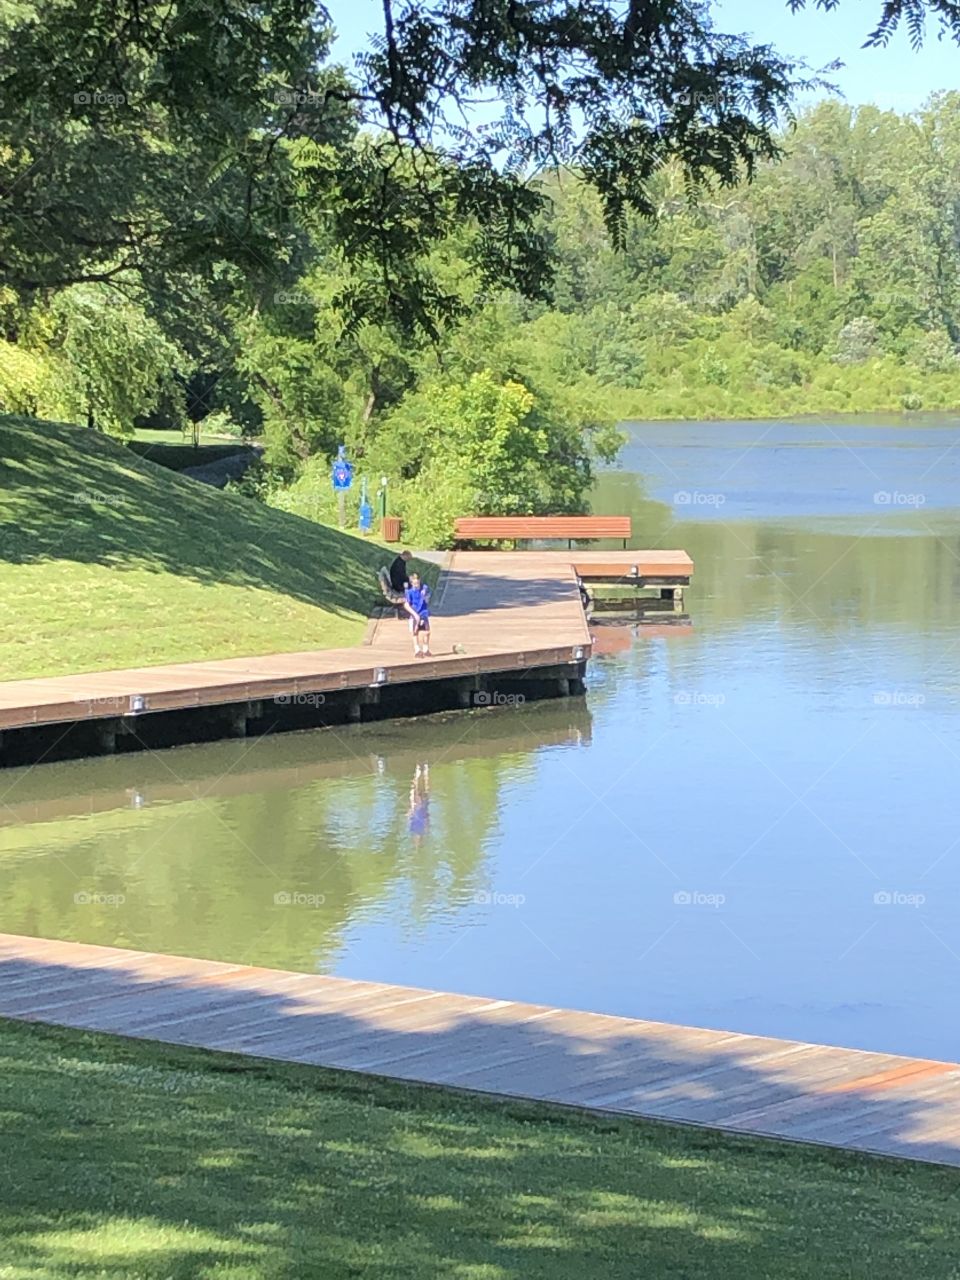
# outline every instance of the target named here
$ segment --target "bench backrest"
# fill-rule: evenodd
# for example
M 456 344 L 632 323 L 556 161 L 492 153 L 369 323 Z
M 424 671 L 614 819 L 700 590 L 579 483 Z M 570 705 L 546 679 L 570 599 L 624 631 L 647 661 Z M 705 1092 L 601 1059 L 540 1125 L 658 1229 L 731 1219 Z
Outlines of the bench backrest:
M 571 539 L 630 538 L 632 531 L 631 516 L 509 516 L 505 517 L 472 517 L 460 518 L 455 521 L 455 537 L 463 539 L 482 538 L 517 538 L 542 539 L 565 538 Z

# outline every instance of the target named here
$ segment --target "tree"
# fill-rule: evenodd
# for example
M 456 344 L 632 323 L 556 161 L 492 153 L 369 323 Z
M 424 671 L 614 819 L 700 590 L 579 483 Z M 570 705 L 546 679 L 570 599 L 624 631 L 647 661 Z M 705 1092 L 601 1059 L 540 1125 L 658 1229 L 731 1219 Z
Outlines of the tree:
M 616 4 L 592 0 L 383 0 L 383 29 L 350 75 L 329 62 L 330 14 L 317 0 L 279 0 L 269 7 L 240 0 L 19 0 L 0 9 L 0 192 L 6 215 L 0 223 L 0 281 L 27 293 L 83 282 L 140 279 L 154 296 L 190 275 L 206 278 L 221 263 L 237 263 L 252 283 L 283 275 L 298 253 L 295 210 L 302 201 L 332 217 L 346 257 L 396 285 L 392 303 L 430 331 L 450 299 L 427 294 L 420 305 L 406 266 L 431 236 L 436 204 L 476 223 L 475 262 L 484 276 L 534 296 L 546 290 L 550 258 L 536 225 L 545 197 L 533 180 L 545 167 L 574 163 L 599 194 L 607 229 L 622 244 L 628 211 L 655 212 L 655 175 L 674 159 L 689 190 L 711 180 L 732 186 L 781 149 L 775 131 L 796 89 L 812 82 L 797 61 L 714 28 L 707 5 L 695 0 Z M 918 39 L 924 12 L 932 12 L 951 35 L 960 33 L 956 0 L 886 0 L 873 40 L 880 43 L 902 19 Z M 499 118 L 476 129 L 471 107 L 490 99 L 506 104 Z M 291 172 L 291 140 L 313 150 L 311 171 Z M 355 290 L 346 298 L 355 319 L 365 316 L 365 294 Z M 358 125 L 369 126 L 363 147 L 350 145 Z
M 837 349 L 833 358 L 837 363 L 846 365 L 863 363 L 874 355 L 879 354 L 880 346 L 878 329 L 876 323 L 868 317 L 861 316 L 853 319 L 841 329 L 837 342 Z
M 282 478 L 291 479 L 300 464 L 315 453 L 332 454 L 342 440 L 350 415 L 342 381 L 326 359 L 324 351 L 312 338 L 309 307 L 301 304 L 299 310 L 309 321 L 297 336 L 276 325 L 275 314 L 251 318 L 244 327 L 242 351 L 238 358 L 239 367 L 249 377 L 252 393 L 262 413 L 267 462 Z
M 401 478 L 392 490 L 392 505 L 403 516 L 409 538 L 441 544 L 452 537 L 454 518 L 467 512 L 482 514 L 546 513 L 582 510 L 583 497 L 592 479 L 591 459 L 595 453 L 608 458 L 621 441 L 601 420 L 592 423 L 579 417 L 570 405 L 565 413 L 554 403 L 547 407 L 529 388 L 514 380 L 498 380 L 490 371 L 473 373 L 466 381 L 438 379 L 409 394 L 384 422 L 374 450 L 366 461 L 372 473 Z
M 282 0 L 268 8 L 238 0 L 63 0 L 46 4 L 25 2 L 3 6 L 0 21 L 0 188 L 5 216 L 0 223 L 0 270 L 3 280 L 28 293 L 74 283 L 139 278 L 160 291 L 190 272 L 202 272 L 218 261 L 238 262 L 252 277 L 273 270 L 288 252 L 292 228 L 280 140 L 298 126 L 303 114 L 285 102 L 284 89 L 316 71 L 329 43 L 313 0 Z M 327 106 L 314 126 L 319 136 L 341 133 L 346 107 L 337 99 L 338 73 L 324 74 L 315 84 Z
M 144 311 L 103 285 L 76 285 L 59 293 L 52 303 L 53 339 L 51 351 L 56 377 L 58 399 L 63 415 L 120 436 L 132 433 L 135 418 L 150 411 L 165 392 L 176 402 L 180 393 L 174 378 L 183 355 Z

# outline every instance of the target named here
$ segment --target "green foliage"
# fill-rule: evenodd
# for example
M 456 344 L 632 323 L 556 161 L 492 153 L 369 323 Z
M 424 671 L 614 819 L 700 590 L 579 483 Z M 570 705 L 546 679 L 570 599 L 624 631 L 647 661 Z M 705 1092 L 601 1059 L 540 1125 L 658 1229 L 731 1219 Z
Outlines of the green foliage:
M 19 345 L 0 340 L 0 412 L 34 414 L 38 412 L 48 378 L 48 370 L 45 362 L 39 354 Z
M 880 336 L 877 324 L 868 317 L 859 316 L 848 322 L 840 331 L 837 341 L 837 349 L 832 358 L 841 365 L 862 364 L 880 351 Z
M 918 331 L 907 349 L 907 362 L 927 373 L 960 372 L 960 361 L 955 347 L 945 330 L 938 329 L 930 331 Z
M 348 417 L 348 405 L 342 380 L 328 362 L 323 348 L 314 341 L 306 323 L 297 335 L 278 329 L 270 316 L 253 318 L 244 328 L 244 345 L 238 357 L 238 366 L 249 379 L 252 394 L 261 411 L 268 462 L 278 475 L 292 477 L 301 463 L 315 453 L 331 454 L 342 440 Z
M 532 514 L 579 511 L 592 478 L 591 451 L 608 458 L 618 448 L 620 438 L 602 423 L 588 425 L 572 399 L 563 410 L 557 402 L 543 403 L 527 386 L 485 370 L 471 374 L 465 381 L 437 377 L 410 394 L 363 437 L 362 470 L 371 480 L 385 473 L 390 479 L 390 510 L 404 519 L 405 538 L 418 545 L 449 545 L 455 517 L 470 514 Z M 332 523 L 335 510 L 327 463 L 316 460 L 306 468 L 289 491 L 272 499 L 285 509 Z
M 153 408 L 162 392 L 177 396 L 174 376 L 183 357 L 154 320 L 122 296 L 101 285 L 76 285 L 57 294 L 50 311 L 54 326 L 54 350 L 59 381 L 59 392 L 64 416 L 96 426 L 115 435 L 126 436 L 132 434 L 135 418 Z

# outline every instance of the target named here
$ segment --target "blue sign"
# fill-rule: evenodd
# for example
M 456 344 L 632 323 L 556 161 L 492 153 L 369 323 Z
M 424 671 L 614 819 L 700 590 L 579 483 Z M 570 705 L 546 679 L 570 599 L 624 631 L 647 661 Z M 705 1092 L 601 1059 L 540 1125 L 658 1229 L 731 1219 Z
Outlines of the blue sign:
M 340 492 L 348 490 L 352 487 L 353 473 L 353 464 L 346 459 L 345 448 L 342 444 L 338 450 L 338 458 L 333 462 L 332 475 L 333 490 Z

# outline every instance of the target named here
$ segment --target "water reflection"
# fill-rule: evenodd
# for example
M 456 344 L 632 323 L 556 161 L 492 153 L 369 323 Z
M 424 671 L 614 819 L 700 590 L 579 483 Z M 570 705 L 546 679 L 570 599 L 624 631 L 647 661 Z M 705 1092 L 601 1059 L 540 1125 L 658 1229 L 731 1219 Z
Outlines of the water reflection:
M 162 753 L 75 762 L 4 775 L 8 795 L 0 817 L 0 927 L 5 931 L 299 968 L 330 970 L 348 947 L 355 926 L 385 910 L 398 912 L 411 936 L 474 899 L 484 883 L 484 859 L 497 826 L 500 793 L 505 786 L 522 787 L 533 771 L 535 753 L 582 749 L 591 739 L 591 718 L 583 699 L 533 710 L 511 708 L 326 734 L 300 734 L 249 743 L 226 743 Z
M 429 763 L 425 761 L 416 765 L 410 791 L 410 805 L 408 815 L 408 830 L 414 843 L 419 845 L 428 832 L 430 823 L 429 806 L 430 793 L 429 788 Z

